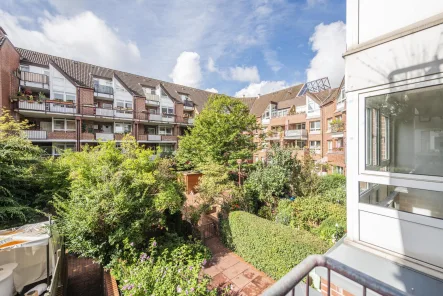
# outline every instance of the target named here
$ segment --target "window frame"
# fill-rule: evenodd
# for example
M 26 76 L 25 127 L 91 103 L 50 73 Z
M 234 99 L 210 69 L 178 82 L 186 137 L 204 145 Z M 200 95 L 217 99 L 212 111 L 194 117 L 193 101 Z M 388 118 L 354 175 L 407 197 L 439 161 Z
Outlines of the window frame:
M 428 185 L 422 182 L 438 182 L 435 184 L 439 184 L 439 191 L 443 191 L 443 176 L 417 175 L 369 170 L 366 169 L 366 156 L 367 158 L 366 149 L 366 128 L 367 130 L 366 121 L 366 114 L 367 110 L 365 103 L 367 98 L 380 95 L 385 95 L 398 92 L 407 91 L 436 86 L 443 85 L 436 80 L 429 80 L 425 81 L 416 82 L 404 85 L 394 86 L 377 90 L 370 91 L 365 93 L 359 94 L 358 107 L 358 172 L 362 179 L 359 181 L 368 181 L 364 176 L 377 176 L 383 178 L 383 177 L 388 179 L 386 182 L 392 179 L 405 180 L 411 180 L 419 182 L 415 188 L 420 189 L 426 189 Z M 386 183 L 378 181 L 373 183 L 377 183 L 384 184 Z M 406 183 L 402 186 L 408 186 Z
M 315 120 L 317 121 L 310 121 L 309 126 L 309 131 L 312 132 L 320 132 L 321 130 L 321 121 L 319 120 Z M 313 124 L 314 123 L 318 123 L 318 128 L 312 129 L 311 124 Z

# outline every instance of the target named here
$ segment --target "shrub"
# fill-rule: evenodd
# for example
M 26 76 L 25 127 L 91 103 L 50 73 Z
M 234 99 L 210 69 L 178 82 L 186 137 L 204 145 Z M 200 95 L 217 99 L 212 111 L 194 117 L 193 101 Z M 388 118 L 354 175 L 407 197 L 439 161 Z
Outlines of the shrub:
M 327 175 L 320 178 L 317 188 L 317 193 L 320 194 L 324 193 L 332 189 L 341 188 L 346 186 L 346 178 L 344 175 L 336 174 L 330 174 L 332 175 Z
M 335 216 L 335 217 L 331 216 L 322 222 L 320 226 L 313 232 L 317 234 L 323 239 L 331 244 L 333 244 L 343 237 L 346 232 L 346 217 L 339 217 Z
M 293 218 L 294 212 L 293 203 L 291 200 L 287 199 L 281 199 L 278 204 L 276 216 L 275 214 L 275 221 L 278 223 L 285 225 L 289 225 L 291 221 Z
M 291 221 L 291 225 L 295 227 L 307 230 L 311 230 L 318 227 L 325 220 L 330 217 L 341 217 L 346 216 L 346 208 L 341 205 L 332 203 L 325 200 L 319 196 L 313 196 L 315 197 L 300 198 L 296 199 L 293 204 L 294 210 L 294 216 L 295 218 Z
M 186 241 L 176 236 L 167 236 L 164 242 L 160 241 L 151 240 L 149 247 L 145 252 L 137 252 L 130 244 L 126 244 L 126 249 L 131 255 L 129 260 L 121 260 L 116 263 L 113 269 L 113 274 L 119 281 L 119 285 L 123 295 L 129 295 L 133 296 L 144 295 L 175 295 L 180 294 L 189 295 L 216 295 L 217 290 L 208 291 L 209 278 L 199 276 L 202 267 L 210 257 L 210 251 L 200 243 L 196 241 Z
M 133 242 L 138 246 L 146 245 L 146 239 L 165 230 L 169 215 L 179 212 L 184 202 L 183 189 L 177 181 L 176 174 L 168 170 L 169 160 L 151 159 L 153 152 L 138 146 L 133 138 L 126 138 L 122 143 L 122 149 L 117 148 L 114 141 L 104 142 L 93 148 L 88 148 L 81 152 L 68 152 L 57 159 L 61 167 L 69 168 L 70 191 L 68 197 L 57 197 L 54 202 L 59 220 L 57 225 L 66 239 L 66 246 L 72 251 L 86 257 L 91 257 L 95 260 L 105 265 L 109 263 L 113 257 L 119 257 L 123 250 L 122 242 L 126 239 Z
M 346 203 L 346 187 L 342 186 L 337 188 L 328 190 L 323 193 L 320 195 L 323 200 L 333 203 L 338 204 L 345 205 Z
M 259 217 L 242 211 L 230 212 L 228 219 L 221 221 L 220 229 L 222 234 L 222 238 L 225 244 L 248 262 L 275 279 L 279 279 L 309 255 L 312 254 L 324 253 L 327 249 L 327 244 L 323 241 L 310 233 L 303 230 L 297 230 Z

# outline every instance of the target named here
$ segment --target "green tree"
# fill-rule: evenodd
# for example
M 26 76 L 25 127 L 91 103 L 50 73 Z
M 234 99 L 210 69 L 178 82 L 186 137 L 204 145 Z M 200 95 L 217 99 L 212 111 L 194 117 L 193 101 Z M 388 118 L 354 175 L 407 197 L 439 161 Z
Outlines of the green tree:
M 57 197 L 54 203 L 59 220 L 57 224 L 60 230 L 65 236 L 68 249 L 83 256 L 90 257 L 106 265 L 113 259 L 120 257 L 124 249 L 124 241 L 129 241 L 142 248 L 148 239 L 166 227 L 168 214 L 174 214 L 180 210 L 184 201 L 183 188 L 177 181 L 177 176 L 168 168 L 169 160 L 163 160 L 159 158 L 153 158 L 153 152 L 139 147 L 133 137 L 126 136 L 119 150 L 113 141 L 100 143 L 95 147 L 88 147 L 81 152 L 68 152 L 62 155 L 57 161 L 62 169 L 69 168 L 69 177 L 70 184 L 68 197 Z
M 27 121 L 17 122 L 10 114 L 7 110 L 3 109 L 0 116 L 0 227 L 7 227 L 16 226 L 41 218 L 36 209 L 44 208 L 47 202 L 39 203 L 35 196 L 41 193 L 40 184 L 41 179 L 39 174 L 43 159 L 43 151 L 24 137 L 23 130 L 28 129 L 30 126 Z
M 209 99 L 201 113 L 197 116 L 192 130 L 184 136 L 180 137 L 180 143 L 176 154 L 176 158 L 180 166 L 187 169 L 196 167 L 206 162 L 213 162 L 231 167 L 236 167 L 236 159 L 248 159 L 252 157 L 252 154 L 256 146 L 253 141 L 253 131 L 257 125 L 255 116 L 250 114 L 248 108 L 240 100 L 229 97 L 225 95 L 212 95 Z

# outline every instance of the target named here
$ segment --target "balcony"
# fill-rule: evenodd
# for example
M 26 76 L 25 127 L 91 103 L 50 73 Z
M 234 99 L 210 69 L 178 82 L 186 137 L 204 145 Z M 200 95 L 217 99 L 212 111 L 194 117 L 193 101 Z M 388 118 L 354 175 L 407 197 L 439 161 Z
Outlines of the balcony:
M 114 116 L 118 118 L 122 118 L 131 119 L 133 118 L 133 111 L 131 110 L 116 109 L 115 111 L 114 109 Z
M 151 141 L 160 142 L 162 137 L 161 135 L 149 134 L 147 135 L 138 135 L 138 141 Z
M 339 120 L 335 121 L 334 119 L 331 123 L 331 137 L 334 138 L 343 138 L 345 129 L 345 124 L 343 121 Z
M 47 113 L 52 112 L 50 113 L 55 113 L 76 114 L 76 105 L 70 102 L 51 101 L 47 100 L 48 101 L 39 101 L 41 102 L 33 101 L 18 101 L 18 108 L 20 111 L 24 110 L 44 112 Z
M 43 74 L 30 72 L 22 71 L 20 73 L 20 85 L 25 87 L 41 89 L 49 89 L 49 78 L 48 76 Z
M 95 136 L 96 140 L 109 141 L 110 141 L 114 140 L 114 134 L 112 133 L 96 133 Z
M 281 133 L 279 132 L 267 132 L 265 140 L 270 141 L 280 140 L 281 136 Z
M 114 115 L 114 110 L 112 109 L 99 108 L 95 108 L 95 114 L 98 116 L 113 117 Z
M 286 130 L 285 133 L 285 139 L 295 139 L 306 140 L 307 138 L 307 130 L 303 129 L 298 129 L 300 130 Z
M 304 289 L 304 295 L 318 295 L 319 293 L 310 287 L 310 279 L 309 275 L 312 269 L 322 269 L 326 275 L 326 280 L 322 282 L 322 295 L 339 295 L 336 293 L 331 293 L 331 289 L 333 285 L 331 282 L 331 277 L 343 277 L 358 285 L 363 295 L 377 293 L 381 295 L 403 296 L 410 295 L 362 272 L 333 259 L 325 256 L 317 255 L 311 255 L 304 260 L 262 294 L 264 296 L 272 296 L 301 295 Z M 302 282 L 305 277 L 307 282 Z
M 161 141 L 164 142 L 162 141 L 167 142 L 176 142 L 178 140 L 177 136 L 171 135 L 161 135 Z
M 96 107 L 93 105 L 83 105 L 82 108 L 82 114 L 84 115 L 88 115 L 102 117 L 107 117 L 123 119 L 133 119 L 133 111 L 132 109 L 108 108 L 102 108 Z
M 150 106 L 154 106 L 158 107 L 160 104 L 160 97 L 159 95 L 151 94 L 147 94 L 145 95 L 146 99 L 146 105 Z
M 301 105 L 303 106 L 296 106 L 296 114 L 301 114 L 306 113 L 306 105 Z
M 33 130 L 25 130 L 24 132 L 26 138 L 33 141 L 44 140 L 75 140 L 76 138 L 76 131 L 74 130 L 62 131 L 55 131 Z
M 185 100 L 184 102 L 183 100 L 184 110 L 186 111 L 190 111 L 194 110 L 194 104 L 193 102 L 189 100 Z
M 114 93 L 113 87 L 105 85 L 95 84 L 94 86 L 94 90 L 95 92 L 104 94 L 113 95 Z

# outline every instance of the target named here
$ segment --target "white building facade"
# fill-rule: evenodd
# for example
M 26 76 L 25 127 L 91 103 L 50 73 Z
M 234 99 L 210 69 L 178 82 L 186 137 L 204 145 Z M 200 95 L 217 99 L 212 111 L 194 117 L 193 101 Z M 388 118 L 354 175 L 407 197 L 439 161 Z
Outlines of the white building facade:
M 344 55 L 345 65 L 347 116 L 347 186 L 348 228 L 347 241 L 399 264 L 409 267 L 439 279 L 443 279 L 443 81 L 443 0 L 347 0 L 347 51 Z

